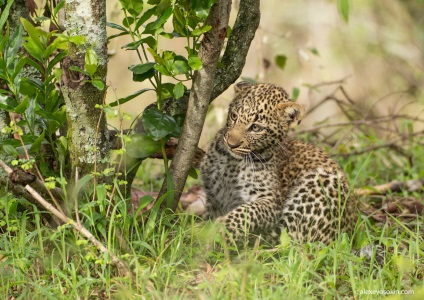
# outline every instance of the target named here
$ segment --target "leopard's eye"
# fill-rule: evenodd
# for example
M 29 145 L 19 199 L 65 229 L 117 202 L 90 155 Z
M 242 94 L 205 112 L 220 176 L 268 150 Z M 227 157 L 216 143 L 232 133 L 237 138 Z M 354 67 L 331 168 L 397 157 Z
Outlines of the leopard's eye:
M 255 132 L 259 132 L 263 130 L 263 127 L 257 124 L 252 124 L 250 128 L 251 131 Z
M 233 112 L 230 112 L 230 118 L 232 121 L 236 121 L 238 117 L 237 113 Z

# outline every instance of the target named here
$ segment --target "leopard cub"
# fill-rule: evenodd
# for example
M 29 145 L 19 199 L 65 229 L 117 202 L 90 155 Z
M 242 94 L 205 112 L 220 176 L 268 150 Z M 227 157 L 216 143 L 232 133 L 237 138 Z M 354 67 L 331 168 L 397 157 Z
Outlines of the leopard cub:
M 269 244 L 274 245 L 278 243 L 281 232 L 285 229 L 292 238 L 302 241 L 319 241 L 327 243 L 334 239 L 339 232 L 351 233 L 355 225 L 357 216 L 354 197 L 349 192 L 349 185 L 340 167 L 324 151 L 313 146 L 288 137 L 289 130 L 300 123 L 304 115 L 304 108 L 290 100 L 287 94 L 281 87 L 271 84 L 256 84 L 241 82 L 235 86 L 236 94 L 230 105 L 226 125 L 218 132 L 202 162 L 201 172 L 207 197 L 205 218 L 216 219 L 220 222 L 224 223 L 230 235 L 236 240 L 245 235 L 246 229 L 250 234 L 259 235 Z

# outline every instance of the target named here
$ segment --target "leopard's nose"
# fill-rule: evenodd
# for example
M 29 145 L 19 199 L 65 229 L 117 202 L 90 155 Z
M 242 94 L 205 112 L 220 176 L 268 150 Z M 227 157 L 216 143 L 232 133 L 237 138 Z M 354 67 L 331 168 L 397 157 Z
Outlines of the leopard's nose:
M 228 138 L 227 142 L 228 146 L 233 149 L 239 147 L 241 145 L 241 141 L 230 141 Z
M 239 132 L 233 130 L 233 131 L 228 132 L 227 136 L 226 134 L 227 145 L 232 149 L 239 147 L 242 143 L 242 138 L 241 140 Z

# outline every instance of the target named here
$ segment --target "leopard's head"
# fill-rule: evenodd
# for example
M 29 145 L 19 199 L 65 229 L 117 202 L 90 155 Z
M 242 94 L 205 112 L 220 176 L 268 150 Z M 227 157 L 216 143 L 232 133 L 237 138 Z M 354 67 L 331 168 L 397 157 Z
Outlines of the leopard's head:
M 305 110 L 302 106 L 290 100 L 287 93 L 279 86 L 272 84 L 256 84 L 245 82 L 240 82 L 235 87 L 236 94 L 230 105 L 226 125 L 224 129 L 224 142 L 235 157 L 242 157 L 251 153 L 258 155 L 267 152 L 284 139 L 289 131 L 300 123 L 304 115 Z

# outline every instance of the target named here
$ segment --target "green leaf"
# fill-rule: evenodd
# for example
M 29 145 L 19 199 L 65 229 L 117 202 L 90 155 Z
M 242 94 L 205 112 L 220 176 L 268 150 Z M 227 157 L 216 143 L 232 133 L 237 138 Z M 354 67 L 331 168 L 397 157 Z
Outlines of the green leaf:
M 50 61 L 46 70 L 46 73 L 50 74 L 54 67 L 66 57 L 67 53 L 68 52 L 62 51 L 61 51 Z
M 44 54 L 35 44 L 32 40 L 26 40 L 24 44 L 23 45 L 27 52 L 34 58 L 43 64 L 44 64 Z
M 155 70 L 153 69 L 151 69 L 141 74 L 137 74 L 133 73 L 133 81 L 138 82 L 142 82 L 147 79 L 152 78 L 155 74 Z
M 18 152 L 17 151 L 13 146 L 5 144 L 4 146 L 3 144 L 3 150 L 9 155 L 13 157 L 17 157 L 18 156 Z
M 349 0 L 338 0 L 338 5 L 339 13 L 342 17 L 345 22 L 347 23 L 349 19 Z
M 98 66 L 97 53 L 92 49 L 88 49 L 85 55 L 85 69 L 91 76 L 92 77 L 96 71 Z
M 141 38 L 141 43 L 142 41 L 145 45 L 146 44 L 152 49 L 156 51 L 157 49 L 157 41 L 154 37 L 150 36 L 142 39 Z
M 113 39 L 114 38 L 121 36 L 127 35 L 130 33 L 126 32 L 120 32 L 122 33 L 115 34 L 108 37 L 108 41 Z
M 182 132 L 183 127 L 186 115 L 184 114 L 176 114 L 178 115 L 174 115 L 173 117 L 175 120 L 177 124 L 176 128 L 175 129 L 171 134 L 172 137 L 179 138 Z
M 102 91 L 103 89 L 104 91 L 105 86 L 104 84 L 101 80 L 97 79 L 96 79 L 92 81 L 92 85 L 97 88 L 97 89 Z
M 210 9 L 215 2 L 215 0 L 191 0 L 189 2 L 192 8 L 197 16 L 203 19 L 205 19 L 209 14 Z
M 206 32 L 207 32 L 213 27 L 209 25 L 205 25 L 200 28 L 195 29 L 192 33 L 192 36 L 198 36 L 205 33 Z
M 202 69 L 202 63 L 201 59 L 197 56 L 190 56 L 188 60 L 188 64 L 191 68 L 195 70 L 199 70 Z
M 155 65 L 154 68 L 155 69 L 162 74 L 166 76 L 172 76 L 172 73 L 169 71 L 168 71 L 166 67 L 162 65 Z
M 21 17 L 20 20 L 22 24 L 27 32 L 29 36 L 29 39 L 26 39 L 32 41 L 37 47 L 40 51 L 45 48 L 45 44 L 47 41 L 47 33 L 46 33 L 39 28 L 35 28 L 29 21 Z
M 161 98 L 162 99 L 166 99 L 172 97 L 173 97 L 173 92 L 175 85 L 176 84 L 168 83 L 163 83 L 158 90 L 158 95 L 160 92 Z
M 131 50 L 137 50 L 142 43 L 142 41 L 140 40 L 137 41 L 128 43 L 121 47 L 122 49 Z
M 277 55 L 275 58 L 275 62 L 277 66 L 283 70 L 284 70 L 284 69 L 286 65 L 287 60 L 287 56 L 283 55 Z
M 149 137 L 151 137 L 154 141 L 158 141 L 174 131 L 176 126 L 176 122 L 174 118 L 162 112 L 156 107 L 150 107 L 144 111 L 142 118 L 142 123 Z
M 175 99 L 179 99 L 183 96 L 186 89 L 186 87 L 180 82 L 179 82 L 174 86 L 173 93 Z
M 135 29 L 135 31 L 136 31 L 155 13 L 156 9 L 156 7 L 152 7 L 152 8 L 144 12 L 142 16 L 141 16 L 137 22 Z
M 5 50 L 4 59 L 5 59 L 7 63 L 15 59 L 15 56 L 21 47 L 22 43 L 23 32 L 23 28 L 22 26 L 18 26 L 17 31 L 16 29 L 12 36 L 10 36 L 8 41 L 1 39 L 1 43 L 6 42 L 5 46 L 7 46 Z M 6 34 L 7 38 L 8 34 Z
M 79 193 L 82 189 L 93 177 L 93 176 L 94 175 L 88 174 L 78 180 L 75 186 L 72 190 L 71 195 L 71 199 L 75 199 L 77 198 Z
M 174 6 L 173 13 L 173 17 L 172 21 L 174 30 L 179 35 L 183 37 L 188 35 L 189 31 L 186 26 L 187 22 L 187 21 L 182 10 L 182 9 L 177 6 Z
M 146 62 L 148 63 L 134 65 L 129 67 L 129 70 L 133 72 L 135 74 L 143 74 L 152 69 L 156 64 L 155 62 Z
M 76 36 L 72 36 L 69 38 L 69 42 L 70 42 L 76 45 L 81 45 L 85 43 L 86 43 L 86 38 L 83 36 L 79 36 L 80 35 Z
M 8 18 L 10 9 L 14 1 L 15 0 L 9 0 L 6 5 L 2 11 L 0 18 L 0 32 L 2 32 L 3 31 L 3 27 Z
M 65 0 L 63 0 L 58 3 L 57 4 L 54 9 L 53 14 L 54 16 L 58 16 L 57 15 L 60 9 L 64 6 L 65 2 Z
M 138 133 L 131 135 L 131 141 L 127 145 L 126 153 L 131 157 L 136 158 L 146 158 L 160 150 L 160 143 L 154 140 L 145 133 Z
M 120 25 L 114 23 L 108 22 L 106 24 L 108 27 L 116 29 L 121 31 L 128 32 L 127 29 Z
M 125 97 L 121 98 L 116 101 L 109 104 L 109 106 L 114 107 L 118 105 L 121 105 L 133 99 L 147 91 L 154 91 L 154 89 L 151 89 L 147 88 L 138 91 L 132 94 Z
M 44 140 L 45 134 L 45 132 L 44 129 L 42 133 L 32 144 L 30 148 L 30 150 L 32 153 L 36 153 L 39 152 L 40 147 L 43 140 Z
M 72 36 L 69 38 L 69 42 L 74 44 L 77 45 L 81 45 L 86 43 L 86 41 L 85 36 L 79 35 L 74 35 L 76 36 Z
M 307 49 L 313 54 L 317 56 L 319 56 L 320 55 L 318 50 L 316 49 L 318 48 L 312 47 Z
M 185 60 L 175 60 L 173 64 L 172 65 L 172 72 L 174 75 L 187 74 L 188 74 L 189 70 L 189 66 L 187 61 Z
M 163 27 L 164 24 L 169 18 L 172 14 L 172 7 L 170 7 L 162 14 L 161 14 L 157 20 L 153 22 L 146 25 L 146 28 L 144 33 L 148 33 L 157 29 Z
M 90 75 L 88 73 L 77 66 L 71 66 L 69 69 L 72 71 L 74 71 L 82 73 L 88 76 Z
M 134 23 L 135 19 L 133 17 L 127 16 L 129 17 L 125 17 L 122 22 L 125 27 L 130 28 L 130 26 Z
M 188 175 L 189 176 L 194 179 L 198 179 L 198 174 L 195 168 L 193 167 L 192 166 L 189 170 Z
M 136 17 L 142 12 L 143 8 L 143 1 L 137 0 L 120 0 L 122 7 L 126 10 L 134 17 Z
M 14 111 L 15 107 L 17 107 L 19 104 L 16 100 L 10 97 L 6 96 L 0 95 L 0 108 L 7 111 L 12 112 Z
M 155 14 L 156 15 L 158 16 L 163 14 L 171 5 L 171 1 L 169 0 L 163 0 L 157 5 L 156 9 Z
M 17 114 L 21 114 L 25 112 L 29 105 L 28 97 L 25 97 L 23 101 L 16 107 L 15 106 L 14 112 L 19 113 Z
M 300 89 L 298 87 L 294 87 L 292 91 L 292 98 L 291 96 L 292 101 L 296 101 L 298 98 L 300 93 Z

